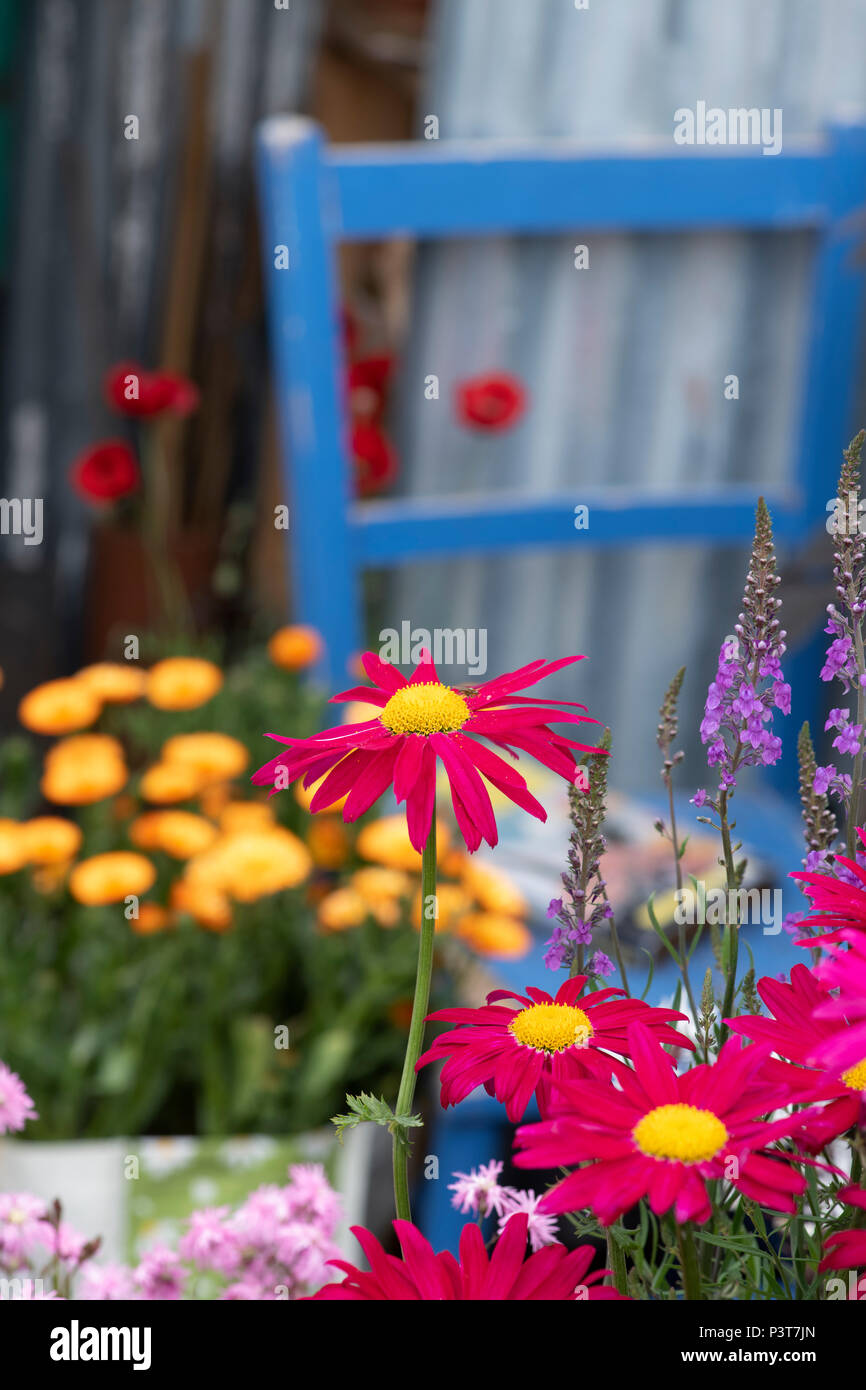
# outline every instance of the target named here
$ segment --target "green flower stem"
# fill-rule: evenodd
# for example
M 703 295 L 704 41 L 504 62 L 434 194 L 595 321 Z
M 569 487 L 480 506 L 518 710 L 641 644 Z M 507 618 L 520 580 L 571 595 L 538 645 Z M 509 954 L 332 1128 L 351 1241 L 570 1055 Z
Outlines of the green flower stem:
M 612 1276 L 610 1281 L 620 1294 L 626 1295 L 628 1290 L 627 1279 L 627 1271 L 625 1253 L 622 1247 L 615 1239 L 611 1230 L 609 1229 L 606 1236 L 607 1252 L 607 1261 Z
M 436 820 L 434 811 L 429 834 L 423 851 L 420 938 L 416 983 L 408 1041 L 396 1107 L 397 1117 L 408 1115 L 411 1111 L 416 1085 L 416 1065 L 422 1051 L 426 1016 L 428 1010 L 434 950 L 435 916 L 429 913 L 430 899 L 436 895 Z M 393 1137 L 393 1170 L 396 1214 L 399 1219 L 411 1220 L 408 1173 L 409 1148 L 405 1132 L 397 1127 Z
M 678 839 L 672 777 L 668 774 L 666 781 L 669 798 L 669 811 L 671 826 L 671 840 L 675 861 L 675 874 L 678 902 L 682 901 L 683 878 L 682 869 L 682 856 Z M 684 922 L 679 922 L 678 929 L 679 964 L 689 1006 L 696 1025 L 699 1015 L 696 1001 L 692 989 L 689 972 L 689 962 Z
M 722 958 L 726 979 L 725 991 L 720 1022 L 720 1042 L 725 1041 L 728 1031 L 724 1024 L 724 1019 L 732 1015 L 735 1001 L 737 977 L 739 936 L 739 924 L 727 922 L 724 929 L 724 938 Z M 719 818 L 721 830 L 729 902 L 731 890 L 738 888 L 737 873 L 734 862 L 727 811 L 728 794 L 726 790 L 721 793 L 719 804 Z M 738 760 L 735 755 L 734 766 Z
M 856 849 L 858 842 L 856 831 L 863 821 L 863 756 L 862 741 L 858 741 L 858 751 L 855 757 L 852 773 L 852 787 L 849 801 L 846 831 L 846 847 L 848 857 L 856 861 Z M 866 669 L 866 658 L 861 627 L 859 623 L 854 629 L 855 652 L 858 674 L 862 675 Z M 866 718 L 866 692 L 858 680 L 857 697 L 857 720 L 861 727 Z
M 689 1301 L 699 1301 L 703 1299 L 702 1285 L 700 1271 L 691 1223 L 676 1224 L 678 1249 L 680 1258 L 684 1298 Z

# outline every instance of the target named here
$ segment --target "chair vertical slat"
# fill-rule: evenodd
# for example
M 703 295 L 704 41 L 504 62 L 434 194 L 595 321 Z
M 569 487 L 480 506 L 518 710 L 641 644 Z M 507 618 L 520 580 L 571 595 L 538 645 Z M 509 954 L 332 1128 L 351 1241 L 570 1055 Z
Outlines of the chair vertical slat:
M 337 310 L 335 252 L 325 205 L 328 194 L 322 157 L 323 137 L 314 122 L 298 118 L 273 118 L 259 128 L 258 165 L 263 213 L 264 258 L 270 301 L 270 323 L 279 416 L 282 472 L 289 508 L 295 606 L 298 617 L 320 630 L 326 646 L 317 674 L 330 684 L 344 682 L 349 658 L 360 647 L 359 596 L 353 541 L 347 518 L 351 499 L 349 470 L 343 439 L 345 414 L 341 397 L 342 349 Z

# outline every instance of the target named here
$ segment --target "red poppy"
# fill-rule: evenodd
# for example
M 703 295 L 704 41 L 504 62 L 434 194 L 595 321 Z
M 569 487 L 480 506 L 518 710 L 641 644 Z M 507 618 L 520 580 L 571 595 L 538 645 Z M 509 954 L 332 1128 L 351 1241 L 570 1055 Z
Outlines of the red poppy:
M 166 372 L 149 372 L 135 363 L 121 363 L 111 369 L 105 377 L 105 392 L 110 405 L 123 414 L 136 417 L 151 417 L 167 412 L 181 416 L 188 415 L 198 407 L 199 393 L 195 385 L 183 376 Z
M 70 471 L 71 482 L 76 491 L 88 501 L 111 502 L 128 495 L 136 490 L 139 484 L 139 469 L 134 453 L 123 440 L 111 439 L 93 446 L 81 455 L 74 463 Z
M 371 496 L 382 490 L 397 474 L 397 455 L 385 433 L 377 424 L 357 420 L 352 427 L 351 447 L 355 465 L 358 494 L 363 497 Z
M 516 377 L 506 373 L 489 373 L 456 384 L 456 407 L 459 421 L 468 427 L 488 431 L 500 431 L 508 429 L 520 419 L 526 409 L 526 393 L 522 384 Z
M 388 384 L 393 367 L 393 357 L 384 354 L 360 359 L 350 365 L 348 373 L 348 386 L 351 414 L 356 418 L 378 422 L 383 414 Z

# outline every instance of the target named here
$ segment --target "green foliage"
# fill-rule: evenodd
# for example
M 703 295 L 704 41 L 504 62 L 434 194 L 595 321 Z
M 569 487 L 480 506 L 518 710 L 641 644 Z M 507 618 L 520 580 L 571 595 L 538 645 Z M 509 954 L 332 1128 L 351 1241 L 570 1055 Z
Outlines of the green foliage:
M 40 892 L 30 870 L 0 876 L 0 1057 L 25 1079 L 41 1118 L 27 1127 L 27 1138 L 60 1139 L 142 1134 L 296 1133 L 324 1125 L 347 1090 L 396 1089 L 405 1045 L 405 1028 L 393 1005 L 412 996 L 418 937 L 407 921 L 386 932 L 371 922 L 349 932 L 324 934 L 317 928 L 315 904 L 306 884 L 251 903 L 236 903 L 231 931 L 207 932 L 188 916 L 178 914 L 171 928 L 148 936 L 135 934 L 121 904 L 87 907 L 75 901 L 64 881 Z M 319 726 L 323 699 L 297 676 L 278 670 L 259 649 L 226 670 L 224 687 L 200 709 L 170 714 L 143 702 L 106 708 L 97 728 L 122 740 L 132 772 L 128 791 L 134 795 L 140 770 L 157 761 L 164 741 L 177 734 L 208 730 L 233 735 L 249 749 L 251 770 L 274 754 L 266 731 L 305 736 Z M 23 820 L 46 811 L 78 821 L 85 835 L 80 857 L 130 847 L 128 826 L 139 805 L 120 816 L 113 799 L 74 810 L 39 803 L 40 751 L 31 737 L 15 733 L 0 744 L 0 816 Z M 311 819 L 290 790 L 270 801 L 279 823 L 304 838 Z M 164 904 L 183 865 L 155 850 L 156 883 L 147 898 Z M 235 799 L 251 795 L 245 775 L 230 789 Z M 327 892 L 330 877 L 317 871 L 311 887 Z M 148 661 L 165 652 L 142 652 Z
M 334 1116 L 331 1120 L 335 1127 L 338 1139 L 342 1142 L 344 1131 L 364 1122 L 375 1123 L 384 1127 L 404 1145 L 408 1144 L 408 1129 L 424 1125 L 419 1115 L 397 1115 L 381 1097 L 363 1093 L 357 1096 L 347 1095 L 346 1101 L 351 1113 Z

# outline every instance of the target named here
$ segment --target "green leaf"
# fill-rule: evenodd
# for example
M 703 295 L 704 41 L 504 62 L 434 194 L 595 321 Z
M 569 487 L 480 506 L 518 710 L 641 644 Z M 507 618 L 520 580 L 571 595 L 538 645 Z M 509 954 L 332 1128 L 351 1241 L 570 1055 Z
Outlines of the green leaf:
M 679 956 L 657 919 L 654 908 L 654 901 L 655 893 L 653 892 L 647 901 L 647 910 L 653 929 L 677 965 L 680 966 Z
M 647 981 L 641 998 L 645 1000 L 653 982 L 655 966 L 655 962 L 653 956 L 645 947 L 640 947 L 641 951 L 647 956 L 649 963 L 649 972 Z
M 414 1127 L 423 1127 L 423 1121 L 419 1115 L 397 1115 L 385 1101 L 384 1098 L 365 1093 L 355 1096 L 346 1095 L 346 1102 L 352 1113 L 332 1117 L 332 1122 L 336 1128 L 338 1140 L 342 1143 L 344 1131 L 366 1121 L 384 1126 L 403 1145 L 408 1145 L 408 1136 L 405 1131 Z

